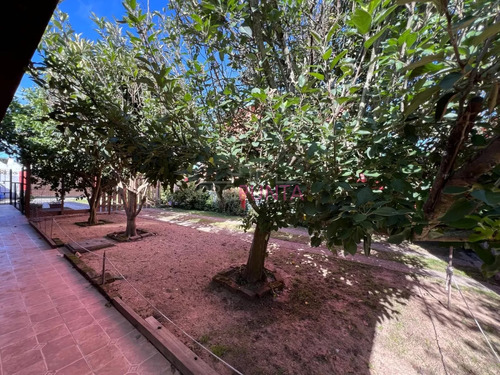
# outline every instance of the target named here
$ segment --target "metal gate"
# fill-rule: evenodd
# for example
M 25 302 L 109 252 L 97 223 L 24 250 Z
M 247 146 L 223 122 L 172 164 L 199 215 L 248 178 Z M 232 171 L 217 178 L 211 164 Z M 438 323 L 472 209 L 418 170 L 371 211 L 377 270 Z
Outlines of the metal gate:
M 23 171 L 14 171 L 11 169 L 7 170 L 0 170 L 0 204 L 8 204 L 12 205 L 24 213 L 24 197 L 26 188 L 25 185 L 25 175 Z

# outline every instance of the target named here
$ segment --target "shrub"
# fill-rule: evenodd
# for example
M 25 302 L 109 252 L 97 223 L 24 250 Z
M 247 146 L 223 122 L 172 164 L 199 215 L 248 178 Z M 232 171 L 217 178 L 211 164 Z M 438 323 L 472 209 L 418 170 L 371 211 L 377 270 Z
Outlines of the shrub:
M 173 206 L 185 209 L 204 210 L 207 208 L 207 201 L 209 198 L 209 194 L 201 189 L 196 189 L 195 185 L 189 185 L 185 188 L 183 188 L 176 191 L 169 198 L 172 202 Z
M 228 215 L 237 216 L 245 216 L 249 207 L 248 202 L 246 209 L 242 209 L 239 194 L 239 189 L 237 188 L 228 189 L 223 191 L 223 205 L 219 204 L 217 194 L 213 191 L 204 191 L 198 188 L 198 190 L 194 184 L 189 184 L 186 188 L 182 188 L 172 193 L 168 190 L 164 190 L 161 197 L 162 205 L 171 205 L 174 207 L 190 210 L 204 210 L 223 213 Z
M 239 195 L 239 189 L 237 188 L 227 190 L 223 191 L 223 195 L 224 205 L 223 212 L 229 215 L 240 216 L 245 216 L 246 210 L 241 207 L 241 203 Z M 247 204 L 248 207 L 248 201 Z M 218 209 L 218 204 L 217 207 Z

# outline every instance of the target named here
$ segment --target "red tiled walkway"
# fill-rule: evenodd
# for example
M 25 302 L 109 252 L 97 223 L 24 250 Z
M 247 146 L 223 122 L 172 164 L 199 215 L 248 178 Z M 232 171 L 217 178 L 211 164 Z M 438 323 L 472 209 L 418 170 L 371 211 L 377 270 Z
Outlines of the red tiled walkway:
M 50 249 L 46 244 L 27 223 L 26 219 L 12 206 L 0 204 L 0 375 L 27 374 L 42 375 L 63 374 L 76 375 L 97 374 L 139 374 L 179 374 L 162 355 L 131 325 L 80 275 L 62 258 L 57 250 Z

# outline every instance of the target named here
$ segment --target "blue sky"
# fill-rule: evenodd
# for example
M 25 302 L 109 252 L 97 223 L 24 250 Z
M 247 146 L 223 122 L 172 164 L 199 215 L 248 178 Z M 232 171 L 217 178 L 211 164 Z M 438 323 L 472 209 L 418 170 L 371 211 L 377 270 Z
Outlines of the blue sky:
M 59 6 L 59 9 L 68 14 L 70 22 L 76 33 L 82 34 L 85 38 L 95 39 L 98 37 L 93 23 L 90 19 L 91 13 L 95 13 L 99 17 L 105 17 L 109 19 L 121 19 L 124 13 L 124 8 L 122 4 L 122 0 L 63 0 Z M 151 10 L 160 10 L 167 6 L 169 0 L 149 0 Z M 23 88 L 33 87 L 33 83 L 29 77 L 25 74 L 18 89 L 18 95 Z M 138 0 L 138 3 L 144 8 L 146 8 L 147 0 Z M 32 60 L 36 62 L 40 60 L 36 53 Z M 0 152 L 0 157 L 6 157 L 6 154 Z
M 90 19 L 91 13 L 95 13 L 98 17 L 105 17 L 109 19 L 121 19 L 124 13 L 124 8 L 122 4 L 122 0 L 63 0 L 59 6 L 59 9 L 68 14 L 70 22 L 76 33 L 82 34 L 85 38 L 95 39 L 99 35 L 95 32 L 94 24 Z M 160 10 L 168 5 L 168 0 L 149 0 L 151 10 Z M 19 90 L 25 87 L 31 87 L 33 84 L 29 78 L 25 76 L 22 81 Z M 138 3 L 144 8 L 146 8 L 147 0 L 138 0 Z M 39 58 L 35 55 L 33 61 L 39 61 Z

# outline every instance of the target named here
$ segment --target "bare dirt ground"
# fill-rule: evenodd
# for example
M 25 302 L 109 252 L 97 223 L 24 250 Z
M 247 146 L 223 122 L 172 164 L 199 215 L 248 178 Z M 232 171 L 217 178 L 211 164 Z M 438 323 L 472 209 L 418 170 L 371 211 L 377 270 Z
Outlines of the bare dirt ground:
M 261 374 L 498 374 L 500 368 L 455 288 L 453 292 L 452 310 L 446 308 L 446 296 L 442 279 L 435 275 L 419 276 L 402 263 L 383 258 L 384 264 L 363 264 L 353 257 L 344 259 L 307 247 L 299 233 L 292 233 L 289 239 L 277 234 L 270 244 L 268 262 L 287 274 L 287 288 L 279 295 L 255 301 L 249 301 L 212 283 L 211 278 L 215 273 L 232 265 L 245 263 L 250 245 L 251 235 L 240 233 L 232 222 L 224 219 L 174 212 L 148 210 L 138 220 L 138 227 L 158 234 L 137 242 L 121 243 L 106 250 L 107 257 L 129 281 L 119 280 L 107 285 L 108 294 L 122 298 L 143 317 L 153 315 L 205 360 L 222 374 L 232 373 L 170 324 L 136 292 L 135 288 L 163 313 L 209 349 L 246 375 Z M 476 317 L 495 347 L 500 350 L 500 323 L 498 316 L 500 297 L 486 287 L 479 289 L 463 285 L 462 291 Z M 125 216 L 121 214 L 102 215 L 113 224 L 82 228 L 75 225 L 82 217 L 57 218 L 54 234 L 64 241 L 97 238 L 125 228 Z M 95 270 L 101 270 L 102 249 L 92 254 L 83 254 L 82 259 Z M 116 276 L 118 272 L 108 264 L 107 271 Z M 394 270 L 384 265 L 394 264 Z

